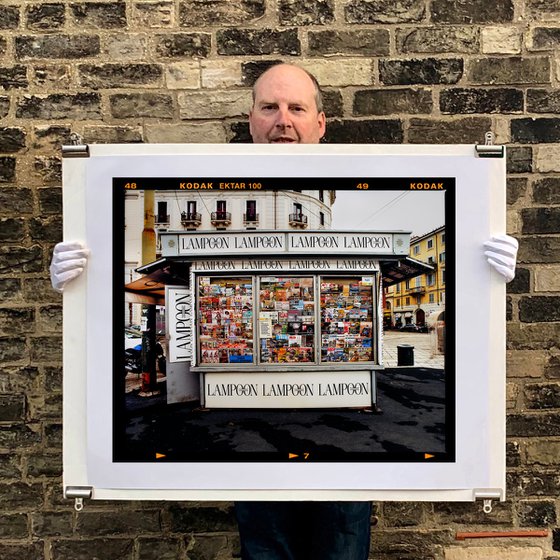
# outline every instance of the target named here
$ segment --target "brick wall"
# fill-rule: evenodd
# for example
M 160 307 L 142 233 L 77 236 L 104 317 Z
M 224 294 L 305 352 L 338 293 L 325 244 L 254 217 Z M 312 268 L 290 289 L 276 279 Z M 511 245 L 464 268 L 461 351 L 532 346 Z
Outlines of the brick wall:
M 521 242 L 518 276 L 508 289 L 508 501 L 486 516 L 474 504 L 379 504 L 370 557 L 382 560 L 560 560 L 559 506 L 560 474 L 560 97 L 560 0 L 250 0 L 94 0 L 3 0 L 0 10 L 0 374 L 0 557 L 12 560 L 78 560 L 227 559 L 240 553 L 230 504 L 92 503 L 79 515 L 61 497 L 61 299 L 49 289 L 47 270 L 52 245 L 61 237 L 61 143 L 68 143 L 71 131 L 81 134 L 86 142 L 213 142 L 246 141 L 250 86 L 262 69 L 277 59 L 298 62 L 315 73 L 325 88 L 330 142 L 419 143 L 481 142 L 487 129 L 508 146 L 508 228 Z M 454 540 L 455 531 L 515 529 L 547 528 L 551 536 L 543 539 L 501 539 L 462 543 Z

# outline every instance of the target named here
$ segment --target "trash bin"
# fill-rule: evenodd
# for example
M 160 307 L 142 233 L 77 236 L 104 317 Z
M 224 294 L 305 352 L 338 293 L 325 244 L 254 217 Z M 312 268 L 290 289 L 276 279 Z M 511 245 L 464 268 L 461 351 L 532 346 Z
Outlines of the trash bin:
M 414 346 L 409 344 L 402 344 L 397 346 L 397 366 L 414 366 Z

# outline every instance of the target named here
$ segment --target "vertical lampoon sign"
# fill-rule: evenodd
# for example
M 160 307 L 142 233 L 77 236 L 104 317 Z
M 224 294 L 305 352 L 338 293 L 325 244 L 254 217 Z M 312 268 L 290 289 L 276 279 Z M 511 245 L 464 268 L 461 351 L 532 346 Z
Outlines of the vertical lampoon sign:
M 166 297 L 167 315 L 169 323 L 169 361 L 173 363 L 190 361 L 192 357 L 192 333 L 193 327 L 192 304 L 192 297 L 190 289 L 183 287 L 166 287 Z

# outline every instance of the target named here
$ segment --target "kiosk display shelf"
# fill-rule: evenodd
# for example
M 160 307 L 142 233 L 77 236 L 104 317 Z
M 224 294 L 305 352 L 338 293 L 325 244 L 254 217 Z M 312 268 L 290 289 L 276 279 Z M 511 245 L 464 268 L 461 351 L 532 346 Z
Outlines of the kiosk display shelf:
M 313 277 L 263 277 L 260 282 L 259 301 L 260 347 L 261 352 L 260 357 L 262 363 L 291 363 L 310 362 L 314 361 L 315 304 L 313 300 Z
M 230 278 L 226 279 L 203 277 L 199 279 L 199 313 L 200 335 L 200 360 L 202 364 L 223 363 L 253 363 L 253 334 L 252 301 L 253 288 L 251 278 Z
M 373 361 L 372 329 L 373 323 L 373 295 L 372 290 L 373 278 L 354 277 L 352 278 L 323 278 L 321 285 L 321 361 L 334 362 L 352 362 Z

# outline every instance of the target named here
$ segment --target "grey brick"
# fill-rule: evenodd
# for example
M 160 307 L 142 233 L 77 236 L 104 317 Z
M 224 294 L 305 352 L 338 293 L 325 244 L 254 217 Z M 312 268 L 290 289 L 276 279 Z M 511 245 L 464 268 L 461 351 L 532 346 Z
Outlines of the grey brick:
M 523 322 L 554 322 L 560 320 L 560 297 L 550 296 L 529 296 L 521 298 L 519 303 L 520 319 Z
M 560 436 L 560 415 L 553 413 L 526 413 L 524 414 L 513 414 L 508 416 L 507 423 L 507 435 L 511 437 L 537 437 Z
M 375 120 L 334 120 L 330 122 L 327 128 L 326 141 L 333 143 L 402 143 L 404 135 L 402 122 L 397 119 L 379 119 Z
M 327 118 L 336 117 L 343 117 L 343 102 L 341 93 L 337 90 L 322 90 L 323 104 L 323 108 Z
M 233 509 L 230 505 L 220 507 L 196 506 L 187 507 L 172 505 L 169 509 L 169 519 L 170 527 L 172 532 L 205 532 L 228 531 L 235 530 L 236 526 Z
M 153 511 L 149 510 L 128 510 L 119 512 L 84 512 L 78 517 L 76 529 L 79 534 L 85 536 L 94 536 L 127 534 L 131 532 L 144 534 L 158 532 L 162 530 L 162 524 L 160 512 L 157 510 Z
M 260 76 L 263 73 L 269 68 L 282 62 L 281 60 L 277 59 L 275 60 L 265 60 L 245 62 L 242 63 L 242 84 L 248 86 L 253 86 L 255 82 Z
M 100 52 L 100 41 L 99 36 L 82 34 L 73 35 L 65 34 L 54 34 L 43 36 L 19 36 L 15 38 L 16 57 L 21 60 L 30 59 L 43 59 L 47 58 L 56 59 L 75 59 L 98 55 Z
M 61 360 L 62 356 L 62 339 L 58 336 L 44 336 L 40 337 L 34 337 L 30 339 L 31 347 L 31 357 L 34 362 L 56 362 Z
M 43 255 L 42 248 L 36 245 L 29 247 L 12 246 L 0 246 L 0 274 L 20 272 L 40 272 L 42 269 L 42 259 Z
M 27 278 L 23 279 L 23 293 L 25 301 L 29 303 L 46 303 L 58 301 L 61 301 L 61 295 L 53 290 L 49 278 L 45 277 L 46 278 Z M 49 253 L 49 260 L 51 255 Z
M 10 108 L 10 98 L 6 96 L 0 96 L 0 118 L 4 118 L 8 115 Z
M 525 397 L 525 401 L 528 409 L 537 410 L 543 409 L 560 408 L 560 383 L 536 383 L 534 384 L 527 384 L 524 389 Z
M 404 53 L 463 53 L 467 54 L 479 52 L 480 46 L 479 32 L 477 28 L 468 26 L 449 27 L 451 26 L 439 27 L 430 26 L 411 29 L 398 29 L 396 35 L 397 51 Z
M 21 280 L 18 278 L 0 278 L 0 301 L 6 303 L 21 300 Z
M 206 57 L 210 54 L 211 42 L 211 36 L 207 33 L 186 33 L 175 33 L 157 34 L 154 38 L 156 55 L 163 58 Z
M 440 109 L 442 113 L 448 114 L 501 113 L 519 113 L 523 112 L 524 102 L 523 90 L 505 88 L 485 89 L 463 88 L 451 88 L 441 92 L 440 97 Z
M 27 516 L 24 512 L 19 514 L 4 514 L 0 516 L 0 538 L 9 539 L 25 539 L 28 537 Z
M 522 230 L 523 233 L 533 234 L 560 233 L 560 208 L 525 208 L 521 210 L 521 215 L 523 223 Z
M 301 46 L 298 36 L 297 29 L 287 29 L 283 30 L 267 29 L 227 29 L 217 31 L 217 44 L 218 54 L 223 55 L 268 55 L 277 54 L 290 56 L 301 55 Z
M 164 539 L 158 538 L 142 538 L 138 539 L 139 549 L 139 560 L 152 560 L 156 558 L 159 560 L 175 560 L 180 557 L 180 540 L 175 538 L 170 538 L 168 537 Z
M 534 113 L 560 113 L 560 93 L 556 90 L 551 91 L 542 89 L 527 89 L 527 111 Z
M 512 468 L 521 466 L 521 454 L 520 449 L 519 442 L 506 442 L 506 468 Z
M 19 26 L 20 20 L 20 7 L 16 5 L 5 5 L 0 7 L 0 29 L 15 29 Z
M 12 394 L 8 395 L 0 394 L 0 422 L 21 422 L 25 420 L 26 410 L 26 401 L 24 395 Z
M 133 94 L 119 94 L 111 95 L 109 99 L 110 101 L 111 115 L 116 118 L 144 117 L 155 118 L 170 119 L 174 117 L 174 109 L 172 95 L 165 94 L 145 93 L 135 93 Z
M 26 233 L 25 224 L 25 220 L 21 218 L 0 218 L 0 241 L 5 242 L 17 242 L 24 238 Z
M 547 57 L 535 57 L 531 58 L 527 57 L 488 57 L 481 59 L 476 59 L 470 62 L 467 77 L 474 84 L 498 85 L 503 84 L 526 84 L 530 85 L 542 83 L 550 83 L 551 80 L 550 61 Z
M 143 141 L 143 133 L 141 127 L 125 126 L 88 126 L 84 127 L 84 131 L 83 138 L 85 143 L 138 143 Z
M 556 21 L 560 15 L 560 0 L 527 0 L 525 4 L 526 8 L 528 14 L 535 17 L 538 20 L 543 19 Z
M 526 194 L 527 190 L 528 179 L 524 177 L 514 177 L 516 178 L 508 177 L 506 183 L 506 188 L 507 204 L 510 205 L 514 204 L 520 200 Z
M 31 119 L 54 120 L 64 119 L 83 120 L 95 119 L 101 117 L 101 99 L 98 93 L 79 93 L 74 95 L 70 94 L 54 94 L 43 96 L 26 96 L 18 103 L 16 114 L 18 118 Z
M 0 477 L 6 479 L 21 478 L 22 471 L 21 466 L 21 459 L 17 456 L 12 453 L 0 453 Z
M 425 511 L 423 503 L 407 502 L 402 503 L 398 502 L 385 502 L 383 505 L 382 515 L 385 525 L 389 527 L 414 527 L 422 524 L 425 519 Z
M 548 472 L 540 472 L 537 474 L 530 472 L 523 474 L 517 474 L 510 473 L 506 476 L 507 484 L 507 490 L 509 495 L 518 496 L 557 496 L 560 491 L 560 476 L 556 472 L 552 473 Z
M 62 145 L 69 144 L 71 143 L 71 129 L 69 126 L 61 125 L 52 125 L 41 125 L 34 127 L 35 140 L 32 146 L 35 149 L 43 150 L 47 149 L 59 152 Z
M 83 27 L 87 27 L 103 29 L 113 29 L 124 28 L 126 25 L 126 7 L 124 2 L 81 2 L 72 4 L 71 3 L 70 7 L 73 18 L 76 23 Z
M 307 25 L 325 25 L 334 22 L 334 0 L 316 0 L 312 2 L 305 0 L 280 0 L 278 6 L 279 20 L 282 25 L 294 25 L 298 26 Z
M 65 6 L 61 3 L 48 3 L 44 4 L 37 4 L 26 7 L 26 24 L 29 29 L 40 30 L 54 30 L 64 26 L 65 20 Z
M 42 500 L 42 486 L 38 484 L 28 485 L 29 484 L 20 483 L 4 484 L 0 483 L 0 507 L 4 508 L 25 508 L 35 509 L 41 506 Z
M 546 177 L 541 179 L 536 180 L 533 186 L 533 199 L 537 204 L 560 205 L 560 177 Z
M 60 215 L 62 211 L 62 189 L 59 187 L 46 187 L 44 188 L 39 188 L 37 192 L 38 192 L 40 211 L 42 215 L 55 214 Z
M 557 519 L 555 503 L 551 500 L 543 501 L 531 501 L 521 500 L 518 506 L 518 513 L 520 526 L 539 527 L 553 525 L 557 523 Z
M 463 59 L 446 59 L 426 58 L 424 59 L 400 60 L 381 60 L 379 66 L 380 80 L 386 85 L 399 85 L 418 84 L 422 85 L 437 84 L 453 84 L 458 82 L 461 78 L 463 74 Z
M 2 335 L 23 334 L 34 331 L 35 311 L 33 308 L 19 308 L 0 308 L 0 332 Z
M 198 27 L 212 25 L 233 25 L 246 24 L 252 20 L 255 20 L 265 15 L 266 11 L 266 5 L 265 0 L 241 0 L 237 2 L 231 2 L 227 0 L 187 0 L 179 3 L 179 17 L 180 25 L 184 27 Z
M 37 321 L 37 325 L 40 330 L 44 332 L 62 332 L 62 306 L 58 305 L 40 306 Z
M 451 528 L 447 529 L 422 531 L 423 532 L 385 530 L 381 529 L 376 532 L 376 538 L 371 540 L 370 555 L 375 558 L 381 558 L 383 554 L 390 558 L 402 558 L 408 560 L 414 558 L 422 558 L 426 560 L 432 556 L 434 548 L 452 544 L 454 541 L 455 531 Z
M 65 512 L 46 511 L 42 512 L 34 512 L 31 516 L 31 530 L 34 537 L 46 537 L 69 536 L 73 535 L 72 520 L 72 512 Z
M 308 34 L 308 51 L 311 56 L 333 55 L 388 56 L 390 49 L 390 38 L 389 31 L 384 29 L 355 29 L 357 30 L 345 31 L 328 30 L 322 31 L 310 31 Z
M 533 169 L 533 149 L 529 146 L 508 146 L 506 151 L 507 165 L 507 173 L 531 173 Z
M 52 546 L 53 555 L 56 560 L 93 560 L 98 559 L 109 560 L 132 560 L 134 556 L 134 542 L 130 539 L 93 539 L 84 541 L 68 540 L 59 540 L 54 542 Z M 95 551 L 95 559 L 92 556 L 92 551 Z
M 498 503 L 493 506 L 491 514 L 485 514 L 478 509 L 470 507 L 473 504 L 463 503 L 447 503 L 443 502 L 434 504 L 434 516 L 440 526 L 448 526 L 455 523 L 465 525 L 511 525 L 513 521 L 512 503 Z
M 0 183 L 14 182 L 16 178 L 16 158 L 7 156 L 9 157 L 0 157 Z
M 60 157 L 52 156 L 36 156 L 33 161 L 34 167 L 34 174 L 38 176 L 42 179 L 43 184 L 54 183 L 60 184 L 62 181 L 62 161 Z M 60 240 L 58 237 L 56 241 Z
M 492 123 L 490 118 L 482 117 L 468 117 L 451 121 L 431 119 L 411 118 L 408 133 L 408 141 L 411 143 L 443 143 L 447 144 L 466 143 L 480 143 L 486 132 L 492 128 Z
M 28 88 L 29 84 L 27 76 L 27 67 L 22 65 L 15 65 L 10 67 L 0 67 L 0 85 L 4 90 Z
M 505 23 L 513 21 L 514 13 L 514 7 L 513 0 L 496 0 L 490 4 L 484 0 L 473 0 L 469 2 L 465 2 L 462 0 L 434 0 L 431 4 L 431 17 L 433 22 L 440 23 L 455 24 L 466 23 L 470 24 L 475 23 Z
M 163 75 L 163 71 L 161 65 L 151 64 L 103 64 L 101 65 L 79 65 L 78 68 L 80 85 L 94 89 L 111 88 L 122 88 L 141 85 L 149 85 L 154 86 L 161 85 Z
M 29 425 L 19 424 L 15 424 L 10 426 L 0 426 L 0 447 L 10 449 L 21 451 L 23 448 L 36 446 L 39 441 L 40 443 L 41 438 L 38 425 L 32 430 Z M 37 500 L 31 497 L 28 501 L 26 498 L 29 493 L 33 496 L 37 493 L 32 490 L 37 487 L 30 488 L 24 485 L 22 490 L 17 486 L 12 489 L 6 487 L 0 484 L 0 508 L 2 508 L 3 502 L 26 501 L 33 507 L 40 505 Z M 22 493 L 24 497 L 17 497 Z
M 41 454 L 31 454 L 27 459 L 27 473 L 28 477 L 36 478 L 41 477 L 60 477 L 62 470 L 62 457 L 57 454 L 39 453 Z
M 545 28 L 542 27 L 538 28 L 534 28 L 531 33 L 530 38 L 530 45 L 529 49 L 534 51 L 549 50 L 557 49 L 560 45 L 560 29 L 555 27 L 551 28 Z
M 389 89 L 359 90 L 354 93 L 353 115 L 385 115 L 403 113 L 415 114 L 424 113 L 430 113 L 433 105 L 431 91 L 426 89 L 405 89 Z
M 21 337 L 0 337 L 0 359 L 4 362 L 19 361 L 28 358 L 28 352 L 25 341 L 25 338 Z
M 511 121 L 511 131 L 512 141 L 522 143 L 552 143 L 560 141 L 560 118 L 524 118 L 522 119 L 515 119 Z
M 404 0 L 400 2 L 394 2 L 390 0 L 380 0 L 376 1 L 366 0 L 351 0 L 345 7 L 345 18 L 348 23 L 362 24 L 418 22 L 425 18 L 425 3 L 421 0 Z

